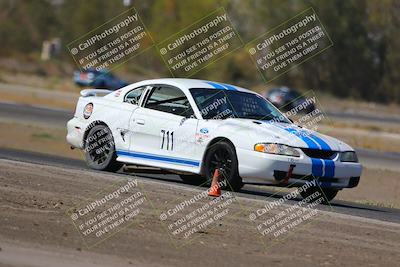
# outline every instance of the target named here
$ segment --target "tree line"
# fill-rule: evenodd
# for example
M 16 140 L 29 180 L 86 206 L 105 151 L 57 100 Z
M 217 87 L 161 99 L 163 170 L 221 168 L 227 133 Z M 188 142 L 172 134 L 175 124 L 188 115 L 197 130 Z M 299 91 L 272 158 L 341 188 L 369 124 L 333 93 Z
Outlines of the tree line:
M 65 45 L 131 7 L 135 7 L 155 41 L 159 42 L 206 15 L 217 8 L 224 7 L 243 40 L 249 41 L 297 14 L 308 7 L 313 7 L 333 41 L 333 46 L 314 58 L 302 64 L 273 82 L 277 84 L 283 84 L 298 88 L 322 90 L 340 97 L 350 97 L 385 103 L 394 102 L 400 103 L 400 30 L 400 1 L 392 0 L 331 0 L 327 1 L 317 0 L 254 0 L 250 1 L 228 0 L 210 0 L 196 1 L 162 0 L 131 1 L 131 6 L 125 6 L 122 0 L 107 1 L 101 0 L 1 0 L 0 5 L 0 56 L 33 57 L 41 52 L 42 41 L 59 36 L 64 44 L 61 59 L 74 64 Z M 246 51 L 241 49 L 198 73 L 196 77 L 215 79 L 250 86 L 260 81 L 259 74 Z M 168 72 L 153 50 L 149 55 L 143 56 L 128 63 L 127 69 L 135 72 L 140 65 L 160 76 L 168 76 Z

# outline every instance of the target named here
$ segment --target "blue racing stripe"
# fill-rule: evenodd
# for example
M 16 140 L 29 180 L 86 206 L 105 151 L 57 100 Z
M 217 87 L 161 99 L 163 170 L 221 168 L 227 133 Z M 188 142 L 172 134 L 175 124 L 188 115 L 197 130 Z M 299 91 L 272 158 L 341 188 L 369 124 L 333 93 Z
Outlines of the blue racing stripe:
M 206 81 L 205 81 L 206 83 L 212 86 L 216 89 L 228 89 L 226 88 L 220 84 L 214 82 Z
M 335 164 L 333 160 L 329 160 L 315 159 L 312 158 L 312 175 L 319 177 L 328 177 L 333 178 L 335 174 Z M 307 136 L 308 133 L 301 131 L 297 131 L 294 129 L 288 128 L 290 132 L 301 138 L 307 144 L 309 148 L 326 150 L 330 151 L 331 149 L 329 145 L 324 141 L 320 138 L 314 135 Z
M 315 135 L 311 134 L 309 136 L 318 143 L 321 147 L 321 149 L 331 151 L 331 149 L 329 145 L 323 140 L 319 137 Z
M 324 177 L 333 178 L 335 174 L 335 165 L 333 160 L 324 160 L 325 166 L 325 170 Z
M 237 88 L 231 85 L 222 83 L 220 84 L 229 90 L 232 90 L 237 91 Z
M 309 143 L 313 144 L 317 144 L 317 147 L 313 147 L 309 146 L 309 148 L 320 149 L 324 150 L 331 151 L 331 149 L 329 145 L 322 139 L 319 137 L 315 135 L 302 130 L 299 131 L 295 129 L 291 128 L 287 128 L 286 130 L 299 137 L 308 144 Z
M 198 161 L 187 159 L 171 157 L 145 153 L 135 152 L 121 151 L 117 151 L 117 156 L 126 156 L 136 158 L 146 159 L 171 163 L 193 166 L 199 167 L 200 163 L 199 161 Z
M 331 150 L 330 146 L 323 140 L 317 136 L 308 133 L 308 132 L 301 130 L 300 131 L 293 128 L 286 128 L 278 126 L 278 127 L 283 129 L 299 138 L 307 144 L 308 148 L 313 149 Z M 333 160 L 325 160 L 317 158 L 311 158 L 312 164 L 312 175 L 319 177 L 324 177 L 333 178 L 335 174 L 335 164 Z
M 316 177 L 322 177 L 323 173 L 323 161 L 320 159 L 315 158 L 311 158 L 312 164 L 312 175 L 314 175 Z
M 307 144 L 308 148 L 314 149 L 318 149 L 320 148 L 317 143 L 317 142 L 312 139 L 305 134 L 296 130 L 297 129 L 289 128 L 283 128 L 287 131 L 292 134 L 293 134 L 302 140 Z

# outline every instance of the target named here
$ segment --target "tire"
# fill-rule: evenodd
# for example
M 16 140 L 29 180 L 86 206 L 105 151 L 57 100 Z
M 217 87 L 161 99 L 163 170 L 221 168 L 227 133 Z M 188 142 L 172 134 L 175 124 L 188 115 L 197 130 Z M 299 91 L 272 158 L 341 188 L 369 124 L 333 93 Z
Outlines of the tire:
M 243 186 L 243 183 L 238 171 L 238 162 L 235 149 L 229 142 L 225 141 L 219 141 L 211 146 L 208 150 L 205 157 L 204 168 L 204 175 L 207 181 L 211 182 L 214 172 L 216 168 L 221 168 L 224 170 L 222 174 L 223 178 L 221 179 L 226 179 L 228 183 L 225 187 L 221 188 L 236 191 L 240 190 Z
M 325 204 L 329 204 L 330 201 L 334 199 L 339 191 L 338 189 L 330 188 L 322 188 L 322 193 L 323 191 L 325 202 L 326 200 Z
M 321 202 L 324 204 L 329 204 L 330 201 L 334 199 L 337 194 L 339 190 L 338 189 L 330 188 L 321 188 L 321 189 L 318 187 L 311 187 L 306 190 L 301 192 L 300 193 L 303 198 L 304 199 L 318 191 L 319 192 L 320 192 L 324 200 Z M 313 202 L 313 200 L 310 201 Z
M 181 174 L 179 175 L 182 180 L 183 181 L 188 184 L 195 185 L 199 186 L 205 184 L 207 181 L 205 177 L 198 175 L 193 175 L 187 174 L 189 175 L 183 174 Z
M 104 171 L 115 172 L 119 170 L 123 165 L 123 163 L 117 162 L 116 159 L 117 157 L 113 137 L 111 131 L 107 126 L 103 125 L 97 125 L 90 129 L 84 142 L 85 142 L 84 149 L 85 153 L 85 157 L 87 165 L 92 169 Z

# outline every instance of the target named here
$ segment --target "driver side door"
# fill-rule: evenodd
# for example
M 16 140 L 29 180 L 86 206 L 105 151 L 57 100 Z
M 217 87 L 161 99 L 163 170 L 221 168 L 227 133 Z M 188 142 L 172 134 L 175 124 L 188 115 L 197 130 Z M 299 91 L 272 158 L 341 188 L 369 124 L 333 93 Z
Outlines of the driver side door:
M 130 156 L 134 157 L 136 162 L 141 164 L 165 168 L 195 172 L 200 168 L 200 160 L 195 158 L 196 152 L 195 134 L 197 129 L 198 121 L 195 117 L 191 106 L 186 96 L 183 91 L 176 87 L 165 85 L 154 85 L 140 107 L 134 111 L 131 126 L 132 138 L 130 144 Z

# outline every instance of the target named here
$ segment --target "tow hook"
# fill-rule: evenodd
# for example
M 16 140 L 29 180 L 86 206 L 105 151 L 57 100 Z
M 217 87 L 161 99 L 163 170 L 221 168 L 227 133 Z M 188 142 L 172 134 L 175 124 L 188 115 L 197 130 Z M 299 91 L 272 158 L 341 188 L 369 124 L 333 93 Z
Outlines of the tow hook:
M 288 182 L 292 175 L 293 170 L 296 166 L 295 164 L 291 164 L 289 167 L 286 177 L 283 179 L 282 184 L 288 184 Z

